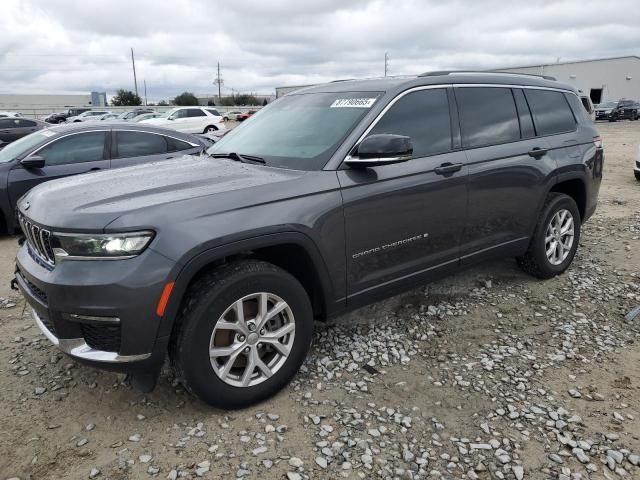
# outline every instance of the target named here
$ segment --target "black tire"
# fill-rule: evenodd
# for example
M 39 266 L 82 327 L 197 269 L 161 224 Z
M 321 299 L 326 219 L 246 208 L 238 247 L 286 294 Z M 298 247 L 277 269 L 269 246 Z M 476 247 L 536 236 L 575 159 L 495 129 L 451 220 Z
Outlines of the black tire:
M 211 132 L 216 131 L 219 129 L 213 125 L 210 125 L 204 128 L 206 129 L 203 130 L 203 134 L 208 132 L 211 131 Z
M 637 181 L 640 181 L 640 172 L 636 171 L 634 171 L 634 174 Z
M 313 328 L 313 315 L 310 301 L 304 287 L 288 272 L 267 262 L 248 260 L 225 265 L 204 275 L 191 286 L 184 298 L 170 346 L 170 354 L 178 380 L 192 393 L 212 406 L 227 409 L 241 408 L 269 398 L 287 385 L 303 363 L 311 343 Z M 257 385 L 245 387 L 233 386 L 223 381 L 213 369 L 209 355 L 209 345 L 214 326 L 227 308 L 237 300 L 247 295 L 264 291 L 277 295 L 289 305 L 294 316 L 295 335 L 289 355 L 284 363 L 273 375 Z
M 516 258 L 518 265 L 527 273 L 541 279 L 549 279 L 564 272 L 569 267 L 576 253 L 580 238 L 581 218 L 576 202 L 570 196 L 560 193 L 552 192 L 547 197 L 543 206 L 528 249 L 524 255 Z M 550 262 L 546 255 L 545 240 L 546 229 L 554 215 L 562 209 L 568 210 L 574 218 L 574 239 L 568 255 L 562 263 L 555 265 Z

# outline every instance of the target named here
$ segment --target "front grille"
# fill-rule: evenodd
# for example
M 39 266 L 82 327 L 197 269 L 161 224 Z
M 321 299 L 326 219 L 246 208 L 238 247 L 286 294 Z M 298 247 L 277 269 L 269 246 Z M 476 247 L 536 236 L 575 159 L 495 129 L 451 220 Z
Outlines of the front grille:
M 51 231 L 40 227 L 32 222 L 26 217 L 22 213 L 18 213 L 18 219 L 22 230 L 27 240 L 29 251 L 35 256 L 37 260 L 41 260 L 51 267 L 55 264 L 55 256 L 51 244 Z
M 120 348 L 120 325 L 104 325 L 82 324 L 81 327 L 83 336 L 86 343 L 91 347 L 98 350 L 113 352 L 118 352 Z

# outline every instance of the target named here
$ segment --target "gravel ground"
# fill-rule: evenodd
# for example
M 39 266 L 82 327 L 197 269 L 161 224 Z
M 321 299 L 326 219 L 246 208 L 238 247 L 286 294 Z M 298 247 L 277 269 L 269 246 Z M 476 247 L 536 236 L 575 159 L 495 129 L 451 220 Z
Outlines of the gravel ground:
M 86 368 L 58 353 L 41 334 L 24 309 L 24 302 L 8 289 L 16 243 L 14 237 L 0 240 L 0 359 L 0 478 L 41 479 L 248 478 L 296 480 L 309 478 L 576 479 L 640 478 L 640 317 L 628 323 L 623 317 L 640 302 L 640 186 L 632 176 L 631 160 L 640 136 L 640 122 L 599 123 L 606 150 L 605 178 L 598 212 L 585 228 L 574 264 L 565 275 L 542 283 L 521 273 L 512 260 L 493 262 L 364 309 L 325 325 L 318 325 L 310 357 L 291 385 L 276 397 L 256 407 L 230 412 L 213 410 L 186 394 L 166 371 L 153 394 L 138 394 L 121 375 Z

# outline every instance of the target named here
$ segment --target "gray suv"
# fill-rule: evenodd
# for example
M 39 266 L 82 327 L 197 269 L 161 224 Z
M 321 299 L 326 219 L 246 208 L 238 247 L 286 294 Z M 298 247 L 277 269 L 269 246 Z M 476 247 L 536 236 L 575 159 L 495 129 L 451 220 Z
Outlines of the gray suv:
M 479 262 L 511 255 L 527 273 L 546 280 L 565 271 L 574 258 L 582 225 L 595 211 L 603 166 L 602 143 L 574 88 L 547 78 L 511 74 L 436 72 L 415 77 L 332 82 L 293 93 L 269 105 L 208 149 L 208 155 L 62 179 L 37 186 L 19 200 L 19 217 L 26 239 L 18 252 L 14 282 L 31 305 L 35 321 L 46 337 L 68 355 L 87 364 L 131 373 L 137 386 L 152 389 L 167 354 L 184 386 L 209 404 L 226 408 L 242 407 L 273 395 L 289 382 L 303 362 L 311 342 L 314 320 L 324 320 Z

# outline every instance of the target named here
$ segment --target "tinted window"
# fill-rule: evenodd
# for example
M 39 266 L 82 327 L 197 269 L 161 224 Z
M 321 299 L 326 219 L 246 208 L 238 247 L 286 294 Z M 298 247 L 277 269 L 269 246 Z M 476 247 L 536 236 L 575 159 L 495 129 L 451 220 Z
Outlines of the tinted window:
M 565 93 L 564 95 L 568 102 L 573 112 L 575 118 L 582 119 L 582 122 L 588 123 L 592 121 L 587 110 L 585 110 L 584 105 L 580 99 L 576 95 L 568 93 Z
M 76 134 L 65 137 L 46 146 L 37 152 L 37 155 L 42 156 L 45 160 L 46 165 L 55 165 L 62 164 L 86 162 L 102 160 L 103 156 L 106 132 L 85 132 L 87 133 Z
M 535 132 L 529 108 L 525 98 L 524 93 L 521 89 L 514 89 L 512 90 L 515 100 L 520 124 L 521 136 L 523 138 L 530 138 L 535 136 Z
M 172 152 L 190 149 L 194 147 L 188 143 L 171 137 L 165 137 L 168 145 L 168 152 Z
M 16 119 L 8 117 L 9 118 L 1 118 L 0 121 L 0 128 L 6 129 L 9 128 L 14 128 L 18 126 L 18 122 Z
M 206 116 L 206 114 L 200 109 L 187 109 L 187 116 L 189 117 L 193 117 Z
M 526 97 L 534 118 L 536 129 L 538 135 L 548 135 L 572 131 L 575 130 L 575 120 L 570 108 L 562 92 L 532 89 L 526 89 Z
M 216 116 L 220 116 L 220 114 L 217 110 L 213 109 L 207 109 L 207 111 L 211 114 Z
M 410 93 L 399 99 L 384 115 L 370 132 L 370 134 L 393 134 L 409 136 L 412 141 L 414 150 L 412 154 L 416 157 L 445 152 L 451 150 L 451 127 L 447 94 L 445 89 L 430 89 Z
M 459 111 L 463 146 L 470 148 L 516 141 L 520 139 L 520 128 L 514 99 L 510 89 L 506 88 L 482 87 L 456 88 L 456 95 Z
M 24 119 L 20 119 L 18 122 L 18 126 L 21 127 L 35 127 L 36 125 L 37 124 L 33 121 Z
M 164 136 L 150 133 L 129 131 L 118 131 L 116 135 L 117 149 L 117 156 L 113 158 L 124 158 L 167 153 L 167 144 Z

